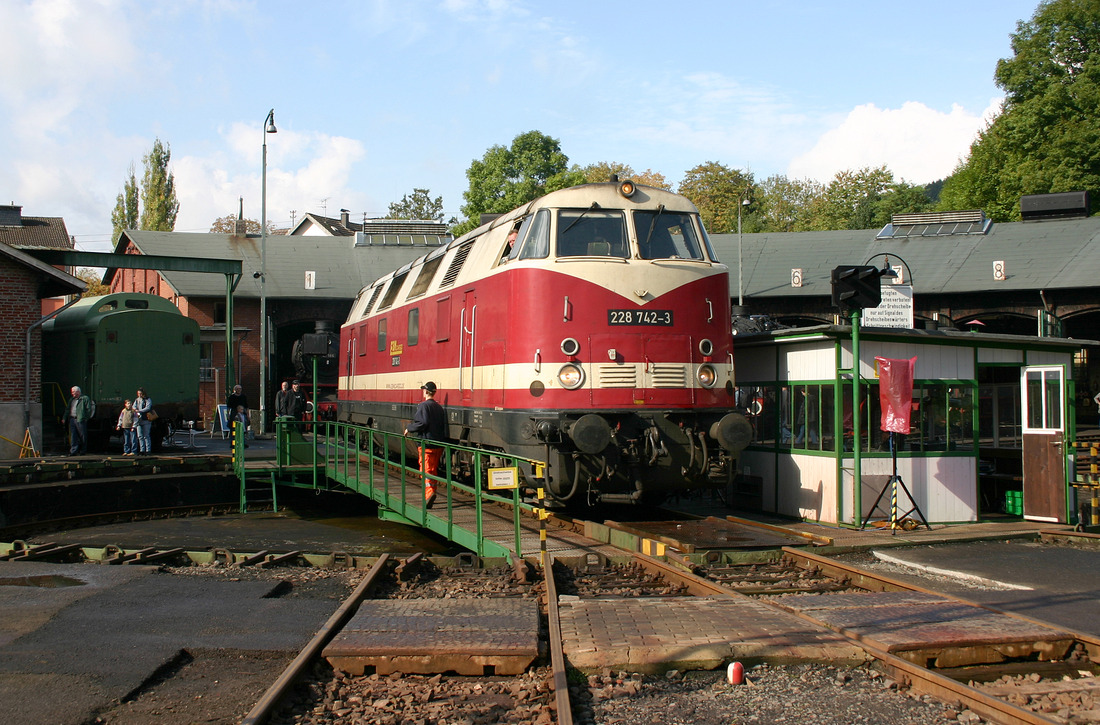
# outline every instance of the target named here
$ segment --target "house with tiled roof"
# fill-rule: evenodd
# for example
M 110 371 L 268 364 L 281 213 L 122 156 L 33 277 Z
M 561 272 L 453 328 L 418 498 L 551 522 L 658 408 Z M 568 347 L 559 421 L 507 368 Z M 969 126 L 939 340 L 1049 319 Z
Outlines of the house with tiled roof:
M 70 246 L 63 219 L 53 217 L 23 217 L 19 205 L 0 206 L 0 277 L 3 303 L 0 318 L 0 355 L 5 362 L 0 368 L 0 458 L 13 458 L 20 454 L 20 445 L 29 433 L 33 447 L 41 447 L 42 415 L 41 392 L 41 324 L 43 316 L 43 299 L 80 294 L 86 284 L 70 274 L 39 261 L 23 250 L 29 248 Z

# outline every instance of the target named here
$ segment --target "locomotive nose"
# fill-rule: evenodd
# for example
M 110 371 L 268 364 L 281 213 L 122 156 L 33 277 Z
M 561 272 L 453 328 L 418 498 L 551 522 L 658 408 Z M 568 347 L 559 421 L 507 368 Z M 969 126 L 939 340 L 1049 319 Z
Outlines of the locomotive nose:
M 720 420 L 712 424 L 709 432 L 711 437 L 718 441 L 723 448 L 734 454 L 740 453 L 752 441 L 753 433 L 752 425 L 745 416 L 738 413 L 728 413 Z
M 568 428 L 568 434 L 580 451 L 590 454 L 597 454 L 603 451 L 611 441 L 611 429 L 609 423 L 599 415 L 590 413 L 582 416 Z

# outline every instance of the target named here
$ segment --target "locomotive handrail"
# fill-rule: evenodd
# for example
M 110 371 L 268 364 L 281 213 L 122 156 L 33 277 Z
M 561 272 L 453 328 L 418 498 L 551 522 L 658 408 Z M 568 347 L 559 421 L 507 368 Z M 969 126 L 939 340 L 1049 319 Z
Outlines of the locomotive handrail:
M 423 440 L 347 422 L 328 421 L 323 423 L 324 441 L 315 435 L 303 435 L 299 441 L 286 434 L 277 437 L 281 447 L 305 444 L 318 454 L 318 464 L 313 466 L 314 486 L 319 491 L 317 474 L 324 478 L 326 487 L 332 482 L 368 496 L 380 504 L 380 517 L 426 528 L 472 550 L 480 556 L 496 556 L 512 559 L 524 556 L 521 539 L 523 510 L 532 511 L 532 506 L 521 501 L 519 486 L 502 494 L 488 489 L 487 473 L 492 468 L 528 469 L 535 486 L 546 485 L 540 478 L 546 469 L 543 461 L 443 442 L 432 444 L 444 449 L 442 470 L 437 474 L 424 474 L 419 468 L 418 459 L 408 460 L 408 444 L 423 445 Z M 511 548 L 487 538 L 485 504 L 500 503 L 511 508 Z M 437 482 L 440 495 L 433 509 L 424 505 L 420 484 L 425 477 Z M 277 455 L 280 480 L 293 472 L 295 454 L 289 449 Z M 275 425 L 285 431 L 306 427 L 309 422 L 277 420 Z M 459 473 L 460 462 L 465 463 L 473 480 L 463 480 Z M 458 492 L 467 494 L 471 499 L 455 498 Z M 299 461 L 306 456 L 301 449 L 297 454 Z M 468 521 L 472 503 L 473 521 Z M 390 456 L 386 451 L 400 451 Z

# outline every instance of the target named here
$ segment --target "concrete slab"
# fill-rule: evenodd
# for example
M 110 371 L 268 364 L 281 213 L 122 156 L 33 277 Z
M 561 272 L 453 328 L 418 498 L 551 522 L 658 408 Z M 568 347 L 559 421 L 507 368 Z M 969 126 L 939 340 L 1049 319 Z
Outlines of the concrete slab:
M 77 725 L 90 721 L 95 712 L 139 689 L 159 668 L 175 661 L 183 649 L 214 648 L 277 652 L 293 657 L 338 606 L 338 601 L 300 597 L 271 598 L 276 582 L 234 582 L 198 576 L 171 576 L 151 567 L 126 567 L 0 562 L 0 581 L 33 575 L 63 577 L 81 584 L 57 587 L 0 586 L 0 606 L 4 606 L 5 641 L 0 646 L 0 708 L 11 715 L 0 720 L 28 725 Z M 11 620 L 30 612 L 25 624 L 14 626 Z M 42 683 L 57 682 L 57 689 L 39 689 Z M 44 696 L 64 692 L 64 697 Z
M 1066 632 L 932 595 L 912 592 L 869 592 L 812 595 L 789 595 L 773 600 L 776 605 L 804 615 L 830 628 L 875 647 L 899 655 L 923 666 L 932 660 L 939 667 L 995 663 L 1010 657 L 1019 657 L 1037 653 L 1042 660 L 1065 656 L 1075 639 Z
M 687 597 L 578 599 L 571 597 L 560 597 L 559 605 L 564 651 L 569 664 L 583 670 L 606 668 L 635 672 L 659 672 L 671 669 L 714 669 L 733 659 L 746 663 L 766 662 L 777 663 L 812 662 L 862 663 L 867 659 L 864 652 L 841 635 L 758 601 L 745 598 L 728 599 Z
M 406 672 L 430 674 L 454 671 L 461 675 L 516 674 L 523 673 L 539 654 L 539 619 L 537 603 L 533 600 L 514 598 L 433 600 L 380 600 L 363 602 L 356 614 L 324 650 L 323 655 L 336 668 L 354 675 L 363 674 L 366 667 L 373 667 L 377 673 Z

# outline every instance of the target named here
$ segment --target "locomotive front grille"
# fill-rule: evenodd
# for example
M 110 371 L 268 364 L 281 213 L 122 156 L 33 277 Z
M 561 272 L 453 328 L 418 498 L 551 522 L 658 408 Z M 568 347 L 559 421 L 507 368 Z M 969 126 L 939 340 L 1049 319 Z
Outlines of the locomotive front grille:
M 686 386 L 687 379 L 687 369 L 685 365 L 673 363 L 653 363 L 651 369 L 651 374 L 652 384 L 654 388 L 682 388 Z
M 637 368 L 632 365 L 607 364 L 598 366 L 598 388 L 633 388 L 637 386 Z

